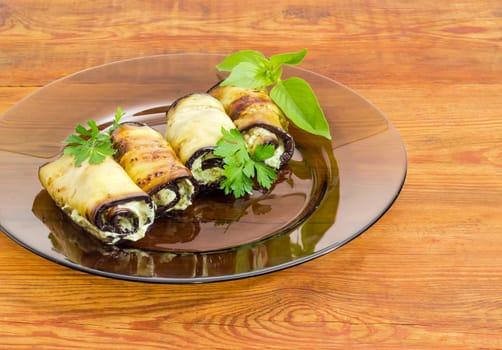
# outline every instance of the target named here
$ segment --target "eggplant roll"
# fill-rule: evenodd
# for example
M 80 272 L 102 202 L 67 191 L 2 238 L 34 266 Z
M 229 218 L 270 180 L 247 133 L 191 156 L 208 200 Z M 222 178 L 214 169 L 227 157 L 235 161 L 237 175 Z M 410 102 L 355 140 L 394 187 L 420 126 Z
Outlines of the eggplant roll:
M 132 181 L 124 170 L 111 156 L 107 156 L 103 162 L 98 164 L 89 164 L 87 160 L 78 166 L 74 166 L 74 157 L 70 155 L 64 155 L 59 158 L 40 167 L 38 175 L 41 183 L 58 206 L 79 226 L 105 243 L 113 244 L 124 241 L 135 241 L 143 238 L 153 223 L 155 215 L 155 206 L 150 197 Z
M 166 129 L 166 138 L 182 161 L 191 171 L 194 177 L 200 185 L 206 188 L 219 184 L 223 178 L 223 160 L 215 155 L 213 151 L 218 141 L 222 137 L 221 128 L 228 130 L 236 128 L 233 122 L 225 112 L 224 108 L 218 100 L 206 93 L 195 93 L 182 97 L 174 102 L 166 113 L 167 122 Z
M 144 124 L 133 122 L 123 123 L 112 132 L 112 144 L 117 151 L 115 158 L 124 169 L 132 180 L 144 191 L 149 194 L 156 205 L 156 214 L 161 215 L 173 211 L 185 210 L 190 205 L 198 186 L 189 169 L 179 159 L 171 146 L 159 132 Z
M 259 145 L 271 144 L 275 146 L 275 150 L 274 154 L 271 158 L 264 160 L 265 164 L 277 169 L 285 165 L 293 155 L 295 145 L 293 139 L 287 132 L 288 122 L 286 117 L 282 111 L 271 99 L 266 90 L 242 88 L 233 86 L 222 86 L 218 84 L 212 88 L 208 92 L 222 103 L 226 112 L 230 117 L 243 136 L 245 140 L 250 153 L 254 152 L 255 148 Z

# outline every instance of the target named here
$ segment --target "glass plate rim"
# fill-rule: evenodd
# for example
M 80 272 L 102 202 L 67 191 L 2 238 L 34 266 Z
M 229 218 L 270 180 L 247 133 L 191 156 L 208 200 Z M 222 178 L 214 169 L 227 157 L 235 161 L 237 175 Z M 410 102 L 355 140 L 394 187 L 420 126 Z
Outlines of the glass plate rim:
M 347 238 L 308 255 L 301 257 L 276 265 L 245 272 L 236 273 L 229 275 L 224 275 L 189 277 L 165 277 L 130 275 L 94 269 L 74 262 L 67 259 L 61 260 L 38 250 L 22 241 L 14 234 L 10 232 L 0 222 L 0 230 L 17 244 L 35 254 L 59 265 L 92 275 L 127 281 L 161 284 L 188 284 L 217 282 L 240 279 L 258 276 L 290 268 L 318 258 L 343 246 L 359 236 L 380 220 L 383 215 L 391 208 L 401 192 L 406 181 L 408 170 L 408 162 L 405 145 L 396 128 L 382 111 L 368 99 L 353 89 L 338 81 L 317 72 L 296 66 L 294 68 L 319 77 L 335 84 L 349 91 L 368 104 L 382 115 L 388 121 L 388 126 L 399 139 L 404 158 L 404 165 L 401 183 L 392 196 L 393 198 L 378 216 Z M 43 86 L 23 97 L 5 111 L 6 112 L 11 108 L 35 95 L 44 89 L 67 79 L 92 70 L 121 63 L 159 57 L 189 56 L 210 56 L 225 57 L 225 54 L 215 53 L 185 52 L 187 53 L 176 53 L 141 56 L 123 59 L 85 68 L 81 70 L 59 78 Z M 255 243 L 250 243 L 243 246 L 251 246 Z

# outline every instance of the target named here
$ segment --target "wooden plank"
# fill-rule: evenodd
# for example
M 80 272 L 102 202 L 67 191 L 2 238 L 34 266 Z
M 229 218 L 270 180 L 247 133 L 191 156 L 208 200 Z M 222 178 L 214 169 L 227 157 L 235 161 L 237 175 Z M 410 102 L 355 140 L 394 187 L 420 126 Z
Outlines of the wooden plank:
M 444 2 L 427 0 L 412 4 L 393 0 L 273 2 L 257 0 L 244 9 L 242 3 L 130 1 L 98 3 L 55 1 L 3 1 L 0 5 L 0 116 L 19 100 L 56 79 L 95 65 L 138 56 L 183 52 L 225 52 L 254 48 L 270 54 L 308 47 L 309 52 L 302 66 L 343 82 L 370 100 L 387 115 L 402 136 L 408 155 L 408 176 L 401 195 L 391 209 L 365 233 L 339 250 L 307 263 L 269 275 L 228 282 L 197 285 L 157 285 L 121 281 L 88 275 L 54 264 L 24 249 L 4 235 L 0 235 L 0 348 L 13 349 L 93 348 L 150 349 L 173 348 L 362 349 L 501 349 L 502 339 L 502 220 L 502 117 L 501 3 L 493 0 Z

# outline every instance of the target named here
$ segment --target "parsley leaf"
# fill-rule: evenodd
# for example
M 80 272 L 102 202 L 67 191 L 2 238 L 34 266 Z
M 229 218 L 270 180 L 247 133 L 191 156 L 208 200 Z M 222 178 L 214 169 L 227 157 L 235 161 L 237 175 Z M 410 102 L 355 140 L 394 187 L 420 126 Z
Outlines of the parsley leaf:
M 252 158 L 256 161 L 263 161 L 267 159 L 272 157 L 274 155 L 275 149 L 274 145 L 270 144 L 265 144 L 267 145 L 258 145 L 255 149 L 252 155 Z
M 246 194 L 251 194 L 253 189 L 253 179 L 255 179 L 259 185 L 266 189 L 270 189 L 277 176 L 276 170 L 262 162 L 272 155 L 274 150 L 272 145 L 258 145 L 253 155 L 250 155 L 242 134 L 236 129 L 227 130 L 222 128 L 222 137 L 217 143 L 214 154 L 223 158 L 224 164 L 223 168 L 225 177 L 220 186 L 227 195 L 231 193 L 237 198 L 244 196 Z
M 275 169 L 261 162 L 257 162 L 253 165 L 255 165 L 256 171 L 256 176 L 258 181 L 261 186 L 267 189 L 270 189 L 277 177 L 277 173 L 276 173 Z
M 118 107 L 115 116 L 114 121 L 108 132 L 100 131 L 99 128 L 94 120 L 87 121 L 87 128 L 79 123 L 74 130 L 78 133 L 71 135 L 64 141 L 67 144 L 63 152 L 74 156 L 75 161 L 74 165 L 78 166 L 88 159 L 90 164 L 98 164 L 104 161 L 105 158 L 116 153 L 116 151 L 113 147 L 111 139 L 111 132 L 117 128 L 121 119 L 125 114 L 120 107 Z
M 121 119 L 125 114 L 121 108 L 122 107 L 118 106 L 115 114 L 113 123 L 109 130 L 109 134 L 111 134 L 119 125 Z
M 307 82 L 297 76 L 282 81 L 283 65 L 296 65 L 301 64 L 308 50 L 304 49 L 296 52 L 273 55 L 268 59 L 258 51 L 250 50 L 244 50 L 236 52 L 226 57 L 220 64 L 216 65 L 217 70 L 230 72 L 229 76 L 220 84 L 224 86 L 232 85 L 244 88 L 255 88 L 264 89 L 271 86 L 270 97 L 283 111 L 288 118 L 296 125 L 305 131 L 331 139 L 328 122 L 313 90 Z

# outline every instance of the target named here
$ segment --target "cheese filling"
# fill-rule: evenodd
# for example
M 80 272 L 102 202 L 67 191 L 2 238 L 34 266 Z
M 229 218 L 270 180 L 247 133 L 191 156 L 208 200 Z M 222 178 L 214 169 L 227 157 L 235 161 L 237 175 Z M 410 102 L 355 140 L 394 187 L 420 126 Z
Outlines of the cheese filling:
M 195 189 L 191 181 L 187 179 L 183 179 L 177 183 L 179 195 L 180 195 L 180 199 L 179 200 L 173 208 L 175 210 L 184 210 L 189 206 L 192 204 L 192 197 L 195 190 Z
M 183 210 L 192 204 L 192 197 L 194 193 L 195 188 L 190 180 L 185 178 L 181 180 L 176 183 L 179 195 L 179 199 L 175 205 L 164 211 L 167 212 L 174 210 Z M 176 199 L 176 192 L 169 188 L 165 188 L 152 195 L 152 199 L 158 207 L 168 206 L 172 201 Z
M 253 127 L 243 133 L 243 137 L 248 148 L 249 152 L 253 153 L 256 147 L 260 144 L 263 139 L 273 139 L 277 141 L 277 145 L 274 151 L 273 156 L 265 160 L 264 159 L 264 163 L 276 169 L 280 168 L 281 162 L 281 157 L 285 150 L 284 144 L 283 140 L 272 132 L 264 128 L 258 127 Z
M 153 201 L 156 203 L 157 207 L 162 208 L 160 207 L 166 206 L 173 201 L 176 197 L 176 193 L 172 190 L 169 188 L 164 188 L 157 192 L 151 196 Z
M 136 241 L 144 237 L 148 229 L 154 221 L 154 213 L 152 210 L 151 205 L 143 201 L 133 201 L 115 206 L 113 210 L 127 212 L 128 215 L 119 215 L 114 222 L 114 225 L 118 225 L 119 233 L 100 229 L 89 221 L 88 219 L 80 215 L 77 210 L 66 205 L 61 209 L 68 214 L 75 223 L 105 241 L 113 244 L 121 240 L 125 240 Z M 105 218 L 104 222 L 108 221 Z
M 219 167 L 211 167 L 204 169 L 202 165 L 205 160 L 214 159 L 219 158 L 212 153 L 213 152 L 208 152 L 194 160 L 191 167 L 191 170 L 194 177 L 199 183 L 206 185 L 210 185 L 218 182 L 224 177 L 224 172 L 223 168 Z

